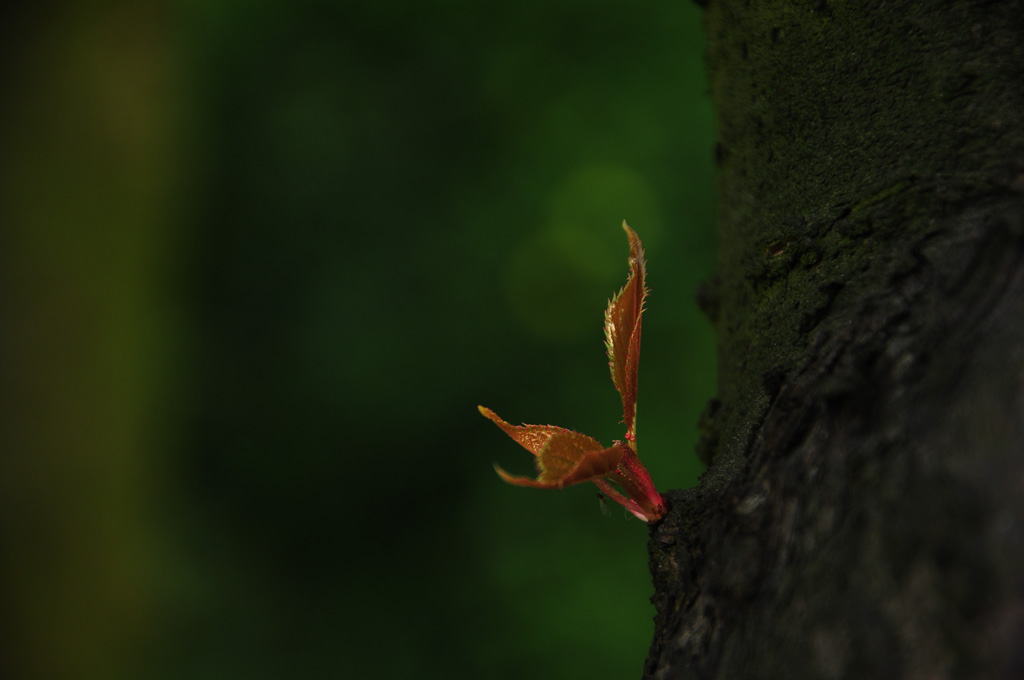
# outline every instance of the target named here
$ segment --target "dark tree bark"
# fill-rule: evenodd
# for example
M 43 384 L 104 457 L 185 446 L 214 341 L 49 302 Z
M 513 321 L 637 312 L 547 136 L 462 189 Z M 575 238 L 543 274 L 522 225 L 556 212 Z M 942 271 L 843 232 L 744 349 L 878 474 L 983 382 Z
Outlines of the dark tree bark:
M 1024 5 L 1020 2 L 825 2 L 713 0 L 707 10 L 709 69 L 719 117 L 720 194 L 718 275 L 699 296 L 719 332 L 720 396 L 708 409 L 701 451 L 712 463 L 698 488 L 668 494 L 670 513 L 650 534 L 657 626 L 645 678 L 1024 678 L 1024 129 Z

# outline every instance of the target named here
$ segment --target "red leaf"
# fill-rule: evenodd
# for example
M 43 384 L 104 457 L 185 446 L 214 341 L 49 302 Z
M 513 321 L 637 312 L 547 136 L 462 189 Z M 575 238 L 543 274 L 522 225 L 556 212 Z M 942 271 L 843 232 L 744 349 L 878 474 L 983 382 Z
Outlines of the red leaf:
M 537 465 L 540 474 L 535 480 L 528 477 L 510 475 L 495 464 L 496 471 L 506 481 L 513 484 L 542 488 L 560 488 L 588 481 L 599 479 L 615 471 L 625 452 L 621 444 L 607 448 L 590 449 L 584 448 L 592 439 L 579 433 L 567 431 L 553 435 L 538 456 Z
M 551 425 L 529 425 L 525 424 L 518 426 L 512 425 L 502 419 L 490 409 L 478 405 L 479 412 L 496 424 L 513 439 L 536 456 L 555 434 L 568 433 L 578 438 L 579 444 L 587 450 L 597 450 L 605 448 L 598 441 L 586 435 L 564 428 Z
M 605 328 L 606 346 L 613 383 L 621 395 L 623 406 L 623 421 L 626 425 L 629 439 L 635 435 L 635 422 L 642 314 L 644 302 L 648 291 L 645 284 L 646 265 L 642 243 L 639 237 L 624 221 L 623 226 L 630 243 L 630 255 L 628 260 L 630 273 L 626 283 L 616 296 L 611 299 L 605 314 Z

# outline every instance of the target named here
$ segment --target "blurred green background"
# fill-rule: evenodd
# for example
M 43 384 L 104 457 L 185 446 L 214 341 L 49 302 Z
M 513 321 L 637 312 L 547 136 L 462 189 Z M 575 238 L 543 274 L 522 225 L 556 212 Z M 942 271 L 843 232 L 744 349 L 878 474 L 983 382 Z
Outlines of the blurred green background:
M 530 456 L 476 412 L 483 403 L 509 420 L 560 424 L 608 441 L 621 437 L 620 406 L 608 374 L 600 330 L 606 299 L 626 281 L 628 244 L 619 224 L 626 218 L 646 242 L 651 292 L 645 319 L 638 416 L 640 452 L 660 489 L 694 486 L 701 470 L 693 450 L 698 415 L 715 388 L 713 336 L 692 299 L 713 268 L 713 130 L 704 71 L 701 14 L 692 2 L 411 2 L 219 1 L 140 4 L 114 0 L 13 5 L 2 11 L 2 159 L 0 163 L 0 544 L 0 676 L 7 678 L 638 678 L 653 631 L 645 526 L 615 506 L 603 517 L 592 484 L 552 493 L 509 487 L 496 478 L 492 461 L 517 474 L 531 470 Z

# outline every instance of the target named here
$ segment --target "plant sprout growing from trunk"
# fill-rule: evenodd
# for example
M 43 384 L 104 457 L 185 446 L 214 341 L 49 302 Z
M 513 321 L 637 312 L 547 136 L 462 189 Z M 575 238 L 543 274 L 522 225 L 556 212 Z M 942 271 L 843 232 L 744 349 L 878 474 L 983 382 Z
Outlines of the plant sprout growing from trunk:
M 495 464 L 496 472 L 508 483 L 528 487 L 555 489 L 590 481 L 595 483 L 605 497 L 620 504 L 637 517 L 649 523 L 659 519 L 665 514 L 664 503 L 637 454 L 635 423 L 642 313 L 648 290 L 645 285 L 646 265 L 642 243 L 636 232 L 623 222 L 630 246 L 629 265 L 630 271 L 626 284 L 610 301 L 605 313 L 605 342 L 613 383 L 621 396 L 623 407 L 624 441 L 615 441 L 609 448 L 585 434 L 552 425 L 511 425 L 488 408 L 478 406 L 479 411 L 535 456 L 538 473 L 536 478 L 511 475 Z

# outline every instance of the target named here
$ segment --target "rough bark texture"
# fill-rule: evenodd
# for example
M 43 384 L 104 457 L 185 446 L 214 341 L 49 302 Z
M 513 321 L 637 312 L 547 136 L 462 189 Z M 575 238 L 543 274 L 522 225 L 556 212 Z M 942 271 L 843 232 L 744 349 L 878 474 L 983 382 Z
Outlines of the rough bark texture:
M 698 489 L 670 493 L 671 512 L 652 531 L 650 548 L 657 630 L 645 671 L 647 678 L 1024 678 L 1024 130 L 1024 6 L 1019 2 L 760 2 L 713 0 L 707 11 L 710 73 L 719 117 L 721 185 L 719 275 L 700 296 L 719 333 L 720 398 L 708 408 L 701 454 L 713 462 Z

